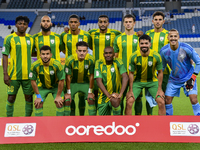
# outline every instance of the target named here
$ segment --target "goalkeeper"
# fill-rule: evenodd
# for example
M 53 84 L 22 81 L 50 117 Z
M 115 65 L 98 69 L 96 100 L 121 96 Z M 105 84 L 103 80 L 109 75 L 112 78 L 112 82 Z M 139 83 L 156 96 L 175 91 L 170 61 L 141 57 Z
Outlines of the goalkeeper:
M 166 96 L 166 115 L 173 115 L 173 110 L 172 101 L 174 96 L 180 97 L 180 88 L 182 87 L 184 88 L 184 92 L 186 96 L 189 96 L 192 106 L 194 114 L 195 115 L 200 116 L 200 107 L 199 103 L 197 99 L 197 88 L 196 77 L 198 74 L 200 70 L 200 58 L 199 56 L 193 48 L 189 45 L 185 43 L 177 41 L 179 40 L 179 34 L 177 30 L 172 28 L 169 32 L 168 36 L 169 44 L 163 47 L 160 52 L 163 62 L 163 68 L 165 68 L 167 63 L 169 65 L 172 70 L 171 74 L 170 74 L 165 94 Z M 190 62 L 192 60 L 196 63 L 195 69 L 193 66 Z

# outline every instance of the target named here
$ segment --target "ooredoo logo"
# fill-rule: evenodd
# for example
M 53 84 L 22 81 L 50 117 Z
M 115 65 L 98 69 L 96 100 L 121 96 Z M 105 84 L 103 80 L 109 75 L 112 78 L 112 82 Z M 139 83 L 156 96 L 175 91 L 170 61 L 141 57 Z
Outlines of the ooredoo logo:
M 85 135 L 89 135 L 92 131 L 95 135 L 101 136 L 100 135 L 106 134 L 104 135 L 112 135 L 114 134 L 119 135 L 123 135 L 125 134 L 130 135 L 134 135 L 136 132 L 136 127 L 139 127 L 140 124 L 138 123 L 135 124 L 135 126 L 131 125 L 126 126 L 126 127 L 122 125 L 115 125 L 115 122 L 112 122 L 112 125 L 108 125 L 104 127 L 101 125 L 95 125 L 97 126 L 91 125 L 86 125 L 88 126 L 81 125 L 77 127 L 76 127 L 72 125 L 68 126 L 65 130 L 66 134 L 70 136 L 72 136 L 76 134 L 81 136 Z

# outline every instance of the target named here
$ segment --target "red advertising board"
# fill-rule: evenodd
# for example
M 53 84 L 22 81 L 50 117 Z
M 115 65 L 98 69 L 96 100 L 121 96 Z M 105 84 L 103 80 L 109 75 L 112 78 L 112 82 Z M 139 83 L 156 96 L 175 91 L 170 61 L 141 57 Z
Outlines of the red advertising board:
M 0 118 L 0 144 L 21 143 L 38 143 L 61 142 L 189 142 L 200 143 L 200 120 L 198 116 L 64 116 L 62 117 L 8 117 Z

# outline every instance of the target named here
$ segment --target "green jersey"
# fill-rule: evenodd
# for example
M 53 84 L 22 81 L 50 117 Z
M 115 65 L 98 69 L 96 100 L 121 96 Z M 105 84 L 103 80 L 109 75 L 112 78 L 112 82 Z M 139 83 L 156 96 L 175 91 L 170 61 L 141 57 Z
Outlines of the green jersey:
M 108 28 L 106 33 L 100 33 L 100 29 L 93 29 L 89 31 L 90 34 L 92 38 L 92 45 L 93 51 L 93 55 L 95 59 L 95 61 L 99 59 L 104 59 L 104 56 L 103 55 L 105 47 L 109 46 L 113 47 L 114 40 L 116 36 L 117 36 L 122 33 L 121 32 L 117 30 L 111 29 Z
M 50 62 L 48 67 L 44 66 L 42 61 L 41 58 L 37 60 L 37 61 L 33 63 L 31 67 L 31 71 L 29 75 L 29 79 L 33 80 L 37 80 L 37 77 L 39 77 L 39 81 L 38 87 L 41 87 L 49 89 L 52 88 L 58 87 L 58 82 L 61 80 L 65 79 L 64 71 L 62 66 L 61 63 L 53 58 L 50 59 Z
M 37 59 L 41 58 L 40 57 L 40 48 L 44 45 L 46 45 L 50 47 L 51 48 L 52 58 L 56 59 L 56 60 L 60 61 L 60 50 L 64 50 L 64 45 L 61 39 L 61 36 L 60 35 L 53 32 L 50 33 L 50 35 L 46 35 L 48 36 L 42 34 L 42 32 L 40 32 L 34 35 L 33 36 L 35 43 L 35 47 L 37 50 Z
M 34 45 L 34 41 L 31 35 L 27 34 L 24 36 L 18 36 L 14 31 L 14 33 L 9 35 L 5 37 L 3 47 L 2 54 L 7 55 L 11 54 L 10 55 L 10 59 L 11 59 L 9 67 L 8 75 L 10 76 L 11 80 L 27 80 L 30 71 L 31 65 L 31 58 L 32 50 Z
M 138 37 L 136 32 L 135 31 L 134 35 L 126 35 L 125 32 L 115 38 L 114 43 L 114 52 L 117 53 L 118 53 L 118 58 L 122 59 L 123 62 L 125 67 L 127 70 L 127 72 L 129 72 L 128 68 L 129 64 L 129 59 L 132 53 L 133 53 L 137 50 L 139 50 L 139 37 Z
M 121 88 L 121 75 L 126 72 L 127 72 L 123 64 L 122 60 L 118 58 L 114 58 L 113 63 L 114 64 L 108 65 L 107 66 L 105 60 L 97 60 L 95 66 L 94 78 L 102 78 L 102 81 L 107 91 L 111 94 L 114 92 L 117 93 L 119 93 Z M 106 103 L 110 100 L 99 88 L 98 97 L 98 104 Z
M 134 52 L 131 56 L 130 59 L 129 67 L 129 71 L 134 72 L 134 81 L 143 82 L 154 82 L 158 81 L 157 76 L 157 70 L 161 70 L 162 68 L 162 59 L 161 57 L 156 51 L 150 50 L 149 56 L 145 57 L 141 56 L 141 52 L 139 51 Z
M 73 54 L 75 55 L 70 56 L 66 59 L 65 68 L 65 70 L 66 74 L 71 75 L 71 83 L 89 83 L 89 74 L 94 74 L 94 59 L 92 55 L 88 54 L 86 54 L 85 59 L 83 61 L 79 61 L 78 59 L 78 55 L 77 54 Z

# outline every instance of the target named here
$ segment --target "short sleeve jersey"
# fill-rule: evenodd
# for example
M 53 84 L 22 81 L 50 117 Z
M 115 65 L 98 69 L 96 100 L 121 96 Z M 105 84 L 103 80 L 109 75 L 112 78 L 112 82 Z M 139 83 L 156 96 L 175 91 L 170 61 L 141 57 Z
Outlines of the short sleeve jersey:
M 145 57 L 141 56 L 141 55 L 140 51 L 137 51 L 131 55 L 130 60 L 129 67 L 129 71 L 134 72 L 134 81 L 143 82 L 154 82 L 158 81 L 156 72 L 158 71 L 156 70 L 161 70 L 162 68 L 162 61 L 161 57 L 156 51 L 150 50 L 149 56 Z
M 88 54 L 86 54 L 86 56 L 84 60 L 83 61 L 79 61 L 78 59 L 78 55 L 77 54 L 73 54 L 75 55 L 70 56 L 66 59 L 65 66 L 65 73 L 69 75 L 71 75 L 71 83 L 89 83 L 89 74 L 94 74 L 94 59 L 92 55 Z
M 63 68 L 61 64 L 58 60 L 56 60 L 53 58 L 50 59 L 50 62 L 48 67 L 44 66 L 42 61 L 41 58 L 34 62 L 31 67 L 31 71 L 29 75 L 29 79 L 33 80 L 37 80 L 37 77 L 39 77 L 39 80 L 38 87 L 48 88 L 47 89 L 58 87 L 58 82 L 61 80 L 65 79 L 65 76 Z
M 27 34 L 24 36 L 18 36 L 15 32 L 5 37 L 3 47 L 2 54 L 7 55 L 11 54 L 10 55 L 11 62 L 9 66 L 8 75 L 10 76 L 11 80 L 27 80 L 30 71 L 31 65 L 31 56 L 34 44 L 34 41 L 31 35 Z

